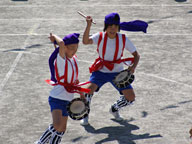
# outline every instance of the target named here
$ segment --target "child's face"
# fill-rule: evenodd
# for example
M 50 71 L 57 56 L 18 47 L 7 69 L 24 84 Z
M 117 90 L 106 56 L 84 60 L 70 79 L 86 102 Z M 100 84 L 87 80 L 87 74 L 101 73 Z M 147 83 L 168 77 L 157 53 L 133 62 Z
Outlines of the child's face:
M 107 34 L 109 38 L 115 38 L 116 36 L 117 31 L 118 33 L 119 27 L 119 26 L 114 24 L 113 25 L 109 25 L 106 30 Z
M 78 48 L 78 44 L 72 44 L 65 46 L 67 47 L 66 52 L 66 56 L 70 58 L 72 58 L 75 54 L 76 53 Z

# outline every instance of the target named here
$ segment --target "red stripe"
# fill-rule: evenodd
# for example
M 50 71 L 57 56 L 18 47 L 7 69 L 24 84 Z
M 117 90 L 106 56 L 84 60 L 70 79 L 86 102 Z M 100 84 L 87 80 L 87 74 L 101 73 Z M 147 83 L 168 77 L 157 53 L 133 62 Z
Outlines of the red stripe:
M 126 38 L 124 34 L 122 34 L 123 46 L 121 57 L 123 56 L 123 54 L 125 46 L 125 42 Z
M 68 76 L 68 63 L 67 58 L 66 56 L 65 65 L 64 78 L 64 82 L 67 83 L 69 82 L 67 82 Z
M 73 65 L 70 59 L 67 60 L 70 62 L 72 69 L 72 76 L 70 84 L 71 83 L 72 85 L 74 78 L 74 70 Z
M 57 81 L 60 81 L 60 78 L 58 72 L 57 64 L 57 60 L 56 58 L 55 65 L 55 72 Z
M 104 61 L 105 52 L 106 52 L 107 39 L 107 34 L 106 32 L 104 38 L 103 48 L 102 57 Z
M 102 37 L 103 33 L 101 31 L 100 33 L 99 39 L 98 42 L 97 51 L 99 54 L 99 46 L 102 39 Z
M 78 70 L 78 66 L 76 61 L 74 57 L 73 58 L 75 64 L 76 72 L 76 81 L 78 78 L 78 72 L 79 74 Z
M 65 62 L 66 60 L 65 65 L 65 71 L 63 76 L 59 77 L 58 68 L 57 67 L 57 63 L 55 63 L 55 69 L 57 81 L 61 81 L 59 80 L 64 79 L 64 82 L 67 83 L 68 83 L 67 78 L 68 80 L 68 60 L 70 62 L 72 69 L 72 74 L 71 83 L 73 83 L 74 77 L 74 68 L 72 63 L 67 57 L 66 59 Z M 78 79 L 78 67 L 75 59 L 73 56 L 74 64 L 75 62 L 76 72 L 76 79 Z
M 116 36 L 116 48 L 114 56 L 113 61 L 117 60 L 117 57 L 119 49 L 119 38 L 117 33 Z

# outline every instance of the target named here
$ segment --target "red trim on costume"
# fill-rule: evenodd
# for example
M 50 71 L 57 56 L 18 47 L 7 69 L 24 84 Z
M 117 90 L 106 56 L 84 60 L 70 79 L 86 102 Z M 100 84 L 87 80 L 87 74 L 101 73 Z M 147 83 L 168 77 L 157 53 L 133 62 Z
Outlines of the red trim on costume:
M 71 59 L 66 58 L 65 61 L 65 71 L 63 76 L 59 77 L 58 69 L 57 64 L 57 59 L 55 62 L 55 71 L 56 75 L 57 83 L 52 82 L 54 81 L 49 80 L 45 80 L 47 83 L 53 86 L 60 85 L 64 86 L 64 88 L 68 91 L 66 92 L 73 93 L 78 93 L 82 92 L 89 93 L 90 91 L 90 89 L 82 88 L 80 86 L 90 83 L 91 82 L 87 82 L 79 84 L 75 84 L 73 83 L 74 75 L 74 69 L 71 61 L 69 60 Z M 67 82 L 68 74 L 68 60 L 71 64 L 72 70 L 72 75 L 71 82 L 69 83 Z M 78 77 L 78 66 L 76 62 L 75 58 L 73 58 L 75 64 L 76 72 L 76 81 Z M 64 79 L 64 82 L 61 82 L 61 79 Z
M 73 83 L 74 75 L 74 70 L 73 65 L 70 59 L 67 60 L 70 62 L 72 69 L 72 75 L 71 82 L 69 83 Z
M 116 48 L 114 56 L 113 61 L 117 60 L 117 56 L 119 51 L 119 38 L 117 33 L 116 36 Z
M 95 61 L 89 69 L 90 73 L 91 73 L 100 69 L 104 66 L 108 68 L 111 72 L 113 70 L 115 62 L 116 63 L 120 64 L 119 63 L 127 61 L 131 61 L 132 64 L 134 60 L 134 58 L 126 58 L 117 60 L 117 58 L 119 50 L 119 37 L 117 33 L 116 38 L 116 48 L 114 56 L 113 61 L 108 61 L 104 60 L 105 53 L 106 53 L 107 37 L 107 33 L 105 33 L 103 45 L 102 57 L 104 58 L 100 58 L 100 57 L 95 60 Z M 123 55 L 123 50 L 124 52 L 126 38 L 124 34 L 122 34 L 123 47 L 121 55 L 122 58 Z M 99 47 L 102 37 L 102 32 L 100 32 L 100 36 L 98 42 L 98 46 L 97 51 L 99 55 Z
M 123 56 L 124 48 L 125 48 L 125 44 L 126 38 L 124 34 L 122 34 L 123 47 L 121 57 Z
M 107 39 L 108 38 L 107 33 L 105 33 L 103 46 L 102 57 L 104 60 L 105 53 L 106 51 Z
M 78 72 L 79 74 L 78 70 L 78 66 L 76 61 L 74 57 L 73 58 L 74 62 L 75 62 L 76 74 L 76 81 L 78 78 Z
M 99 46 L 102 39 L 102 37 L 103 33 L 101 31 L 100 33 L 99 39 L 98 42 L 97 51 L 99 54 Z

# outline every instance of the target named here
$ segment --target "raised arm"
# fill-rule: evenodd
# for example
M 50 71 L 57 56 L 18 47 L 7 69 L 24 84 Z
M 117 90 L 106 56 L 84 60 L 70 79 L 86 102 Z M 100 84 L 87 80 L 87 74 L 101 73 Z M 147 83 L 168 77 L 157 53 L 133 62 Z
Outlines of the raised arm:
M 59 54 L 63 59 L 65 57 L 66 47 L 63 40 L 59 37 L 58 36 L 53 34 L 52 36 L 52 33 L 50 33 L 50 37 L 49 37 L 51 41 L 52 42 L 56 41 L 56 42 L 59 46 Z
M 89 38 L 90 30 L 92 22 L 92 18 L 89 16 L 87 16 L 86 21 L 87 21 L 87 25 L 85 31 L 84 30 L 83 40 L 83 44 L 93 44 L 93 40 Z

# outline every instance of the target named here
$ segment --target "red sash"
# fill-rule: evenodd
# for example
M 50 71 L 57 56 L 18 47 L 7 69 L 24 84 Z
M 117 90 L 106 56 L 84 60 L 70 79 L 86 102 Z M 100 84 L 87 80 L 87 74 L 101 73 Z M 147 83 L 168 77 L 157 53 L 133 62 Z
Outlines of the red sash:
M 47 83 L 53 86 L 60 85 L 64 86 L 64 88 L 68 91 L 66 92 L 73 93 L 78 93 L 82 92 L 89 93 L 90 91 L 90 89 L 82 88 L 80 86 L 90 83 L 91 82 L 87 82 L 78 84 L 73 83 L 74 75 L 74 69 L 71 61 L 66 56 L 65 68 L 65 72 L 63 76 L 59 77 L 58 69 L 57 64 L 57 60 L 55 63 L 55 70 L 57 82 L 55 84 L 53 81 L 49 80 L 45 80 Z M 67 80 L 68 76 L 68 61 L 70 62 L 72 69 L 72 76 L 71 81 L 69 84 Z M 73 56 L 74 63 L 75 61 L 76 75 L 76 81 L 78 78 L 78 67 L 75 59 Z M 64 82 L 61 82 L 62 79 L 64 79 Z
M 112 71 L 114 67 L 114 64 L 120 64 L 121 62 L 130 61 L 131 61 L 132 64 L 134 60 L 134 58 L 129 58 L 121 59 L 121 58 L 117 60 L 117 57 L 119 49 L 119 38 L 117 33 L 116 38 L 116 48 L 114 56 L 113 61 L 108 61 L 104 60 L 106 50 L 107 40 L 107 33 L 105 33 L 103 45 L 102 58 L 101 57 L 97 58 L 90 68 L 89 69 L 90 73 L 95 72 L 93 71 L 97 71 L 103 68 L 103 66 L 107 67 L 110 71 Z M 100 36 L 98 42 L 97 52 L 99 53 L 99 46 L 102 39 L 102 37 L 103 33 L 101 32 L 100 31 Z M 121 55 L 121 57 L 123 56 L 123 52 L 125 47 L 125 36 L 123 33 L 122 37 L 123 43 L 123 47 Z

